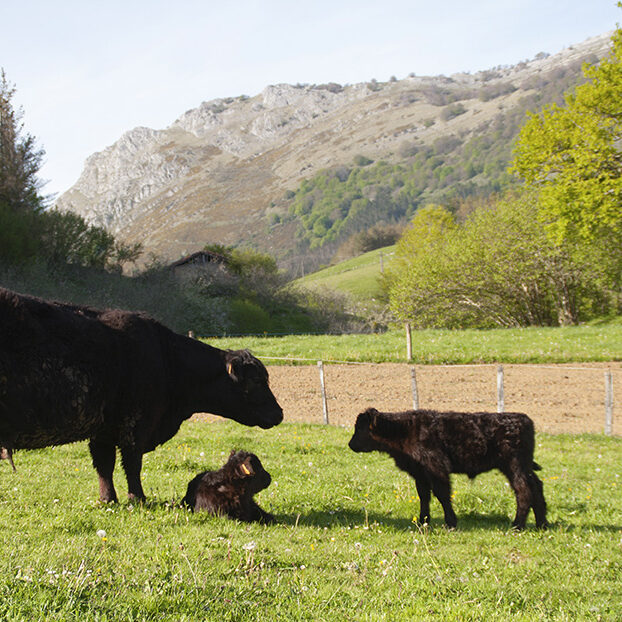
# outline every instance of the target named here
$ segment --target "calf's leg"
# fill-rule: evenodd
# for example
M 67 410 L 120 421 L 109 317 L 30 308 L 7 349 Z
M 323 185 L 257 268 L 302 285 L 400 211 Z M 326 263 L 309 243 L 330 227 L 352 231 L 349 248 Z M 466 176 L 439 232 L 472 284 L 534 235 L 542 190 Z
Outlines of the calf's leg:
M 113 474 L 116 457 L 116 448 L 114 444 L 98 441 L 92 438 L 89 442 L 89 448 L 92 458 L 93 465 L 97 472 L 99 480 L 99 487 L 100 501 L 107 503 L 117 501 L 117 495 L 113 483 Z
M 255 501 L 251 500 L 247 511 L 243 512 L 242 520 L 253 521 L 257 521 L 266 524 L 275 523 L 275 517 L 269 513 L 263 510 Z
M 420 507 L 419 524 L 430 524 L 430 503 L 431 489 L 427 480 L 421 476 L 415 477 L 416 487 L 420 502 Z
M 440 477 L 436 476 L 431 478 L 432 490 L 434 494 L 440 502 L 443 508 L 445 522 L 448 527 L 455 528 L 457 524 L 457 518 L 451 504 L 451 487 L 449 477 Z
M 529 511 L 533 503 L 533 497 L 528 475 L 518 463 L 513 463 L 505 473 L 516 496 L 517 508 L 515 517 L 512 526 L 516 529 L 520 530 L 524 529 Z
M 128 487 L 128 499 L 142 501 L 145 497 L 140 478 L 140 474 L 142 466 L 142 453 L 134 447 L 121 447 L 121 453 L 122 463 L 126 476 Z
M 535 473 L 530 472 L 528 476 L 528 482 L 531 490 L 532 496 L 534 515 L 535 515 L 536 527 L 545 529 L 549 526 L 546 518 L 546 504 L 543 493 L 543 486 L 541 481 Z

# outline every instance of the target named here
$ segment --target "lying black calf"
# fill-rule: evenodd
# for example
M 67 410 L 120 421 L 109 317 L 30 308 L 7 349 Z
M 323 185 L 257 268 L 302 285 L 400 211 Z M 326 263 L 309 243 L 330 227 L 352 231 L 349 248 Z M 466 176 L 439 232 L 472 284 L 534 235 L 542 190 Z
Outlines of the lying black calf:
M 533 508 L 537 528 L 547 528 L 546 505 L 541 481 L 533 471 L 541 468 L 533 461 L 534 443 L 534 428 L 532 420 L 523 413 L 469 413 L 422 410 L 393 413 L 383 413 L 371 408 L 358 415 L 353 436 L 348 445 L 355 452 L 383 451 L 393 457 L 397 466 L 411 475 L 415 480 L 420 502 L 420 523 L 430 523 L 429 505 L 432 491 L 443 507 L 445 523 L 454 528 L 458 521 L 451 505 L 450 473 L 465 473 L 471 478 L 483 472 L 497 468 L 507 477 L 516 495 L 517 509 L 513 524 L 516 529 L 524 529 L 529 509 Z
M 204 510 L 215 515 L 225 515 L 231 518 L 248 522 L 255 521 L 270 523 L 275 521 L 274 517 L 260 508 L 253 499 L 253 495 L 268 487 L 271 482 L 271 476 L 263 467 L 258 457 L 254 454 L 243 451 L 232 451 L 226 464 L 220 469 L 216 471 L 208 471 L 198 474 L 188 485 L 186 495 L 182 502 L 195 511 Z

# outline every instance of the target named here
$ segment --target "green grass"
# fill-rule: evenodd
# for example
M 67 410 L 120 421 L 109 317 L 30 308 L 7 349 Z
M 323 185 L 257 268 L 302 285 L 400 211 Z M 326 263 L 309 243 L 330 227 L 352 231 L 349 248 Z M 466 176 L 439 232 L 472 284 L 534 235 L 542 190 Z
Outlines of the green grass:
M 394 251 L 395 246 L 384 247 L 342 262 L 336 265 L 318 271 L 294 281 L 294 285 L 298 287 L 325 288 L 347 293 L 356 301 L 369 301 L 380 298 L 382 293 L 379 281 L 381 273 L 381 253 L 385 267 Z
M 380 454 L 354 454 L 347 449 L 350 429 L 287 423 L 266 432 L 227 422 L 211 424 L 188 422 L 174 439 L 146 456 L 143 474 L 149 501 L 144 507 L 126 503 L 102 507 L 96 500 L 96 481 L 85 443 L 16 454 L 17 474 L 1 463 L 0 516 L 3 537 L 0 564 L 0 619 L 15 620 L 423 620 L 616 620 L 622 607 L 619 579 L 622 568 L 622 439 L 599 436 L 537 436 L 536 458 L 541 465 L 551 527 L 546 533 L 534 530 L 532 514 L 524 533 L 509 531 L 515 501 L 500 473 L 486 473 L 471 482 L 464 476 L 453 477 L 458 528 L 450 532 L 442 525 L 440 504 L 432 501 L 432 529 L 422 530 L 412 521 L 419 509 L 413 480 L 397 469 L 389 458 Z M 268 527 L 190 513 L 177 506 L 188 482 L 200 469 L 220 467 L 233 447 L 255 451 L 273 476 L 273 484 L 258 496 L 260 505 L 277 516 L 279 524 Z M 126 487 L 119 471 L 116 484 L 121 497 Z
M 622 319 L 612 321 L 568 327 L 546 327 L 514 329 L 464 330 L 425 330 L 413 331 L 413 362 L 420 364 L 457 364 L 503 362 L 508 363 L 548 363 L 622 360 Z M 404 329 L 395 329 L 382 334 L 374 334 L 267 337 L 210 338 L 208 343 L 221 348 L 248 348 L 271 364 L 280 362 L 269 358 L 293 358 L 331 361 L 394 362 L 406 362 L 406 341 Z

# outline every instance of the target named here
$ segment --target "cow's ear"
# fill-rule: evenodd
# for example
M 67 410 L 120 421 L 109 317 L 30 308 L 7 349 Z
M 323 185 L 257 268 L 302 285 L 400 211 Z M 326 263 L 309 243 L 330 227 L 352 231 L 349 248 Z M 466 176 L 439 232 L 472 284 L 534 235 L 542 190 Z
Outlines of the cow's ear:
M 227 373 L 232 380 L 236 382 L 241 381 L 241 369 L 242 365 L 233 357 L 226 361 L 226 369 Z
M 240 464 L 238 468 L 238 474 L 243 478 L 250 477 L 254 475 L 254 470 L 250 458 L 248 458 Z

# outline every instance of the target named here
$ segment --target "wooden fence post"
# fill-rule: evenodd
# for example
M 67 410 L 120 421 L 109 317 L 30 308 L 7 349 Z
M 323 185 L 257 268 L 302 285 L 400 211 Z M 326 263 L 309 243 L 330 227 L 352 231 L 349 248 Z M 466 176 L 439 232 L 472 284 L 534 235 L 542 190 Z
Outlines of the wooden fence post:
M 410 323 L 406 323 L 405 327 L 406 329 L 406 339 L 407 357 L 407 361 L 412 361 L 412 332 Z
M 505 410 L 504 401 L 504 373 L 503 366 L 499 365 L 497 368 L 497 412 L 502 414 Z
M 322 361 L 318 361 L 317 364 L 320 374 L 320 378 L 322 398 L 323 412 L 324 420 L 324 424 L 329 424 L 327 400 L 325 385 L 324 367 Z
M 411 369 L 411 385 L 413 401 L 413 409 L 418 411 L 419 407 L 418 390 L 417 386 L 416 373 L 414 365 Z
M 613 415 L 613 384 L 612 373 L 609 369 L 605 371 L 605 426 L 604 431 L 605 435 L 612 435 Z

